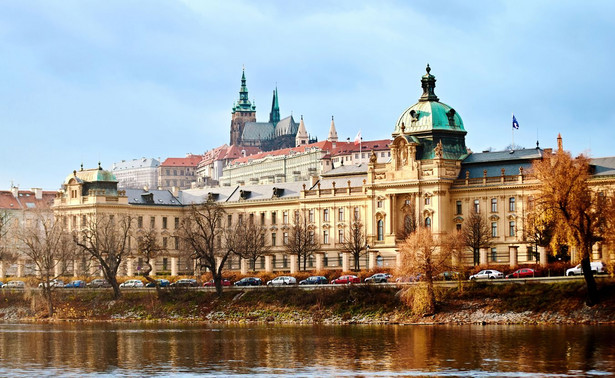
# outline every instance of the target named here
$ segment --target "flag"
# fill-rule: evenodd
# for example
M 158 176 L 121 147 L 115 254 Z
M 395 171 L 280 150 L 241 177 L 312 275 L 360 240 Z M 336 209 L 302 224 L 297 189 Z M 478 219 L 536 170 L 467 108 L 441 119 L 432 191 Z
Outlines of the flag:
M 361 132 L 360 129 L 356 136 L 354 140 L 354 144 L 356 145 L 360 144 L 362 138 L 361 137 Z
M 515 117 L 513 113 L 512 118 L 512 127 L 515 129 L 519 129 L 519 125 L 518 122 Z

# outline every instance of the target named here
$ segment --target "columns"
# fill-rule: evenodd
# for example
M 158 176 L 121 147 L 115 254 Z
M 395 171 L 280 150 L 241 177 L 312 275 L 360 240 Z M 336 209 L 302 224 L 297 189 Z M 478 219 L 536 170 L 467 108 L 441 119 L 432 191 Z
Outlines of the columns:
M 396 268 L 397 268 L 401 267 L 402 261 L 402 255 L 400 251 L 396 251 Z
M 60 277 L 58 276 L 62 275 L 62 270 L 63 262 L 60 261 L 56 259 L 54 259 L 54 276 L 56 277 Z
M 379 253 L 376 251 L 369 251 L 368 254 L 368 269 L 370 269 L 372 270 L 376 268 L 377 254 Z
M 178 258 L 176 257 L 171 257 L 171 276 L 177 276 L 178 274 Z
M 581 261 L 577 254 L 577 250 L 576 247 L 572 246 L 571 245 L 570 250 L 571 264 L 576 264 Z
M 79 259 L 75 259 L 74 261 L 73 259 L 73 277 L 79 277 L 80 273 L 80 261 Z
M 488 264 L 488 260 L 487 262 L 489 248 L 480 248 L 480 258 L 479 263 L 481 266 L 486 265 Z
M 131 277 L 134 275 L 133 258 L 129 257 L 126 260 L 126 276 Z
M 25 269 L 25 264 L 24 260 L 18 260 L 17 265 L 17 277 L 24 277 Z
M 151 271 L 150 271 L 149 275 L 152 276 L 156 276 L 157 274 L 156 258 L 150 258 Z
M 541 267 L 546 267 L 548 263 L 546 248 L 542 246 L 538 246 L 538 249 L 540 264 Z
M 5 263 L 2 261 L 0 261 L 0 279 L 4 279 L 6 275 Z
M 513 268 L 517 266 L 518 264 L 518 246 L 509 246 L 509 263 L 511 268 Z
M 348 272 L 350 268 L 350 254 L 347 252 L 343 252 L 342 255 L 342 271 L 344 272 Z
M 316 268 L 315 266 L 316 271 L 320 271 L 324 270 L 324 253 L 317 253 L 315 254 L 316 260 Z
M 290 274 L 295 274 L 297 271 L 298 265 L 297 267 L 298 262 L 297 255 L 292 254 L 288 257 L 290 257 Z
M 248 259 L 243 259 L 243 257 L 240 261 L 240 271 L 242 275 L 246 275 L 248 272 Z
M 602 248 L 601 244 L 597 243 L 595 243 L 592 248 L 592 254 L 591 259 L 592 261 L 596 261 L 601 260 L 601 252 Z
M 265 271 L 270 273 L 273 272 L 273 256 L 271 255 L 265 255 Z

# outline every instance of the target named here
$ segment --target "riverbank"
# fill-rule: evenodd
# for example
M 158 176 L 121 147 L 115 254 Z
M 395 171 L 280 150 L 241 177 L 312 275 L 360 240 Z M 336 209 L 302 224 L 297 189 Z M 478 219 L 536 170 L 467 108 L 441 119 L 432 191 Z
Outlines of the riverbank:
M 583 282 L 544 284 L 501 285 L 463 282 L 451 288 L 437 288 L 437 314 L 425 317 L 414 314 L 402 299 L 402 293 L 406 288 L 363 285 L 326 289 L 302 290 L 295 288 L 268 288 L 264 290 L 227 291 L 219 298 L 214 292 L 176 289 L 156 291 L 132 291 L 124 293 L 121 299 L 113 300 L 110 290 L 58 290 L 54 292 L 55 316 L 47 317 L 47 304 L 37 290 L 0 292 L 0 320 L 41 322 L 58 321 L 137 321 L 233 323 L 263 322 L 286 324 L 474 324 L 584 324 L 615 323 L 615 280 L 603 280 L 600 285 L 602 303 L 590 308 L 584 304 L 585 289 Z

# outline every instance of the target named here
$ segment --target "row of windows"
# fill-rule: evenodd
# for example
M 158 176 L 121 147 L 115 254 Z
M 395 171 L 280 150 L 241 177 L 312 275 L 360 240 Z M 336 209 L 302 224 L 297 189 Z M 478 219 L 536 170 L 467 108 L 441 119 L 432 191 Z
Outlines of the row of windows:
M 345 221 L 345 208 L 337 208 L 337 220 L 341 222 Z M 287 210 L 282 212 L 282 224 L 290 224 L 290 212 Z M 322 218 L 324 222 L 330 222 L 330 209 L 322 209 Z M 313 223 L 315 222 L 315 209 L 311 209 L 307 211 L 308 222 Z M 271 224 L 277 224 L 278 220 L 278 211 L 271 211 Z M 358 206 L 353 209 L 353 220 L 360 220 L 360 210 Z M 295 210 L 293 214 L 294 216 L 293 222 L 298 223 L 300 219 L 300 210 Z M 260 225 L 265 225 L 266 219 L 266 212 L 260 212 Z M 231 228 L 233 220 L 233 214 L 227 214 L 227 225 Z M 244 214 L 238 214 L 237 219 L 239 224 L 243 223 Z M 254 215 L 252 212 L 249 216 L 249 221 L 251 224 L 254 220 Z
M 515 197 L 510 197 L 508 200 L 508 209 L 511 213 L 516 211 L 516 201 Z M 493 213 L 498 212 L 498 202 L 497 198 L 491 198 L 491 212 Z M 480 200 L 474 200 L 473 205 L 473 209 L 475 213 L 480 213 Z M 462 215 L 462 201 L 456 201 L 456 215 Z M 428 204 L 427 201 L 428 198 L 426 198 L 426 204 Z
M 178 170 L 174 170 L 176 169 L 172 170 L 172 175 L 175 176 L 184 176 L 184 173 L 185 173 L 186 176 L 193 176 L 194 174 L 194 173 L 188 170 L 187 170 L 184 172 L 184 170 L 179 170 L 179 174 L 178 175 Z M 166 176 L 171 176 L 171 171 L 170 169 L 166 169 Z
M 155 228 L 156 224 L 156 217 L 154 216 L 150 216 L 149 219 L 149 224 L 151 229 Z M 139 228 L 143 228 L 144 221 L 144 217 L 142 216 L 138 216 L 137 219 L 137 227 Z M 164 216 L 162 218 L 162 229 L 168 229 L 168 217 Z M 177 229 L 179 228 L 180 218 L 178 217 L 174 217 L 174 228 Z

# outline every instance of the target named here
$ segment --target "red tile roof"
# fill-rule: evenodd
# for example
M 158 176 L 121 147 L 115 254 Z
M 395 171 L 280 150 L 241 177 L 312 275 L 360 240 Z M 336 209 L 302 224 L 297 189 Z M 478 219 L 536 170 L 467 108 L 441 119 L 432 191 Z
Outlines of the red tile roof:
M 42 199 L 37 199 L 34 191 L 27 191 L 19 190 L 16 198 L 11 191 L 0 191 L 0 209 L 7 210 L 15 209 L 17 210 L 21 209 L 48 208 L 53 204 L 56 192 L 52 191 L 42 191 Z
M 364 152 L 368 152 L 372 150 L 377 151 L 389 150 L 389 145 L 393 141 L 390 139 L 382 139 L 384 140 L 363 141 L 359 147 L 359 144 L 355 145 L 354 142 L 336 142 L 336 148 L 331 151 L 331 155 L 334 156 L 345 155 L 361 151 Z
M 187 157 L 181 158 L 167 158 L 160 166 L 176 166 L 193 167 L 197 167 L 198 163 L 203 159 L 203 155 L 188 155 Z
M 291 151 L 296 152 L 304 152 L 306 148 L 311 148 L 316 147 L 327 151 L 331 149 L 332 142 L 326 141 L 318 142 L 297 147 L 283 149 L 277 150 L 258 153 L 250 156 L 242 157 L 233 160 L 232 164 L 239 163 L 244 163 L 250 160 L 254 160 L 259 159 L 270 156 L 278 156 L 289 155 Z
M 260 148 L 252 146 L 241 146 L 233 145 L 227 150 L 225 155 L 220 157 L 220 159 L 235 159 L 243 157 L 243 151 L 245 151 L 246 156 L 253 156 L 261 152 Z
M 227 150 L 230 149 L 228 145 L 225 144 L 223 145 L 215 148 L 211 150 L 206 152 L 203 156 L 203 159 L 199 162 L 198 166 L 204 166 L 210 164 L 215 161 L 219 159 L 220 157 L 225 155 Z

